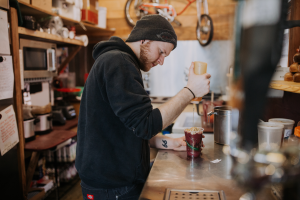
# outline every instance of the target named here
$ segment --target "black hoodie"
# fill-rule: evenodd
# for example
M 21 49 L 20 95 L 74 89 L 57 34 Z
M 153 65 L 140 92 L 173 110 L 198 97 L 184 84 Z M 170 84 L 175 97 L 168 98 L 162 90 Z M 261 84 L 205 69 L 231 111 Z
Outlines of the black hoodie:
M 94 47 L 93 54 L 95 62 L 90 72 L 85 85 L 81 101 L 78 125 L 76 160 L 75 165 L 80 177 L 84 183 L 96 188 L 115 188 L 132 185 L 145 182 L 149 171 L 149 164 L 150 158 L 148 140 L 157 134 L 162 128 L 162 119 L 160 111 L 152 107 L 150 99 L 144 88 L 141 73 L 139 67 L 139 60 L 131 49 L 124 41 L 117 37 L 111 37 L 109 41 L 100 42 Z

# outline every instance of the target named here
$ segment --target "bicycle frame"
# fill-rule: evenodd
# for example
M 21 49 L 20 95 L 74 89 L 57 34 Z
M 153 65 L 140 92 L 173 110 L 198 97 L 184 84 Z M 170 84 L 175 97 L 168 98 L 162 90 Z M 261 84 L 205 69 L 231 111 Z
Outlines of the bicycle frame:
M 140 0 L 136 0 L 135 3 L 135 8 L 137 8 L 138 7 L 139 9 L 149 13 L 150 14 L 157 14 L 147 10 L 147 8 L 151 8 L 164 9 L 171 11 L 172 14 L 170 16 L 173 18 L 182 14 L 190 5 L 196 1 L 197 9 L 197 15 L 198 21 L 200 21 L 201 13 L 201 5 L 203 2 L 204 8 L 204 13 L 207 14 L 208 14 L 208 7 L 207 0 L 187 0 L 188 2 L 188 3 L 177 15 L 176 11 L 173 6 L 168 4 L 168 0 L 165 0 L 165 4 L 153 3 L 143 3 L 139 5 L 138 5 L 138 1 Z

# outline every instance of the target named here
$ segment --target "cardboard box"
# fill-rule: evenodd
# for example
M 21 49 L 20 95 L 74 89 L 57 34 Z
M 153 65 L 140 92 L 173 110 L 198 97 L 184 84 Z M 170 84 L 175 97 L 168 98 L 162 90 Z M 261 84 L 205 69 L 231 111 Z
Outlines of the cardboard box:
M 82 9 L 90 10 L 95 13 L 99 12 L 96 10 L 96 2 L 98 2 L 98 0 L 83 0 L 83 5 Z
M 30 0 L 17 0 L 22 3 L 22 2 L 30 4 Z
M 83 9 L 81 10 L 82 14 L 81 21 L 90 23 L 95 24 L 97 25 L 98 23 L 98 13 L 87 9 Z
M 51 11 L 52 9 L 52 0 L 31 0 L 31 4 L 34 6 L 36 6 L 44 10 Z

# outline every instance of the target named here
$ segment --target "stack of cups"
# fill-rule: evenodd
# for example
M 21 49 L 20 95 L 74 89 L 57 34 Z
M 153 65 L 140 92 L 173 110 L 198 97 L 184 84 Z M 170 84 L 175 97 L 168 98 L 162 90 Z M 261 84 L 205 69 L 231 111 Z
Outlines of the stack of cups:
M 269 119 L 269 122 L 278 123 L 282 124 L 283 126 L 284 124 L 284 130 L 283 135 L 284 133 L 283 137 L 286 138 L 287 138 L 292 135 L 293 129 L 293 128 L 295 121 L 293 120 L 281 118 L 273 118 Z

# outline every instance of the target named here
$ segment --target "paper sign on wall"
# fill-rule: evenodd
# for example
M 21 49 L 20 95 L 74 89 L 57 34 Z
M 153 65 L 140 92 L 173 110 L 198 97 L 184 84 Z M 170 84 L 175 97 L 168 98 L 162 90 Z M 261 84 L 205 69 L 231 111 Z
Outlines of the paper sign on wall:
M 8 19 L 7 15 L 7 11 L 2 10 L 0 9 L 0 42 L 0 54 L 5 54 L 10 55 L 10 51 L 8 31 L 8 23 L 7 19 Z
M 2 99 L 6 99 L 14 97 L 13 96 L 14 77 L 13 71 L 12 56 L 1 56 L 2 63 L 1 61 L 0 64 L 0 100 Z
M 11 105 L 0 112 L 0 148 L 1 154 L 2 156 L 12 148 L 19 142 L 19 138 L 17 126 L 16 121 L 15 113 L 12 105 Z

